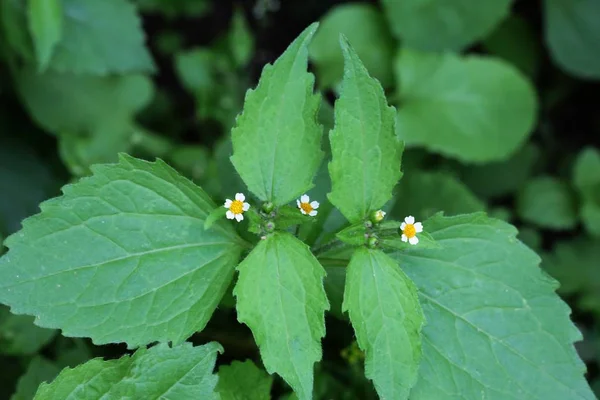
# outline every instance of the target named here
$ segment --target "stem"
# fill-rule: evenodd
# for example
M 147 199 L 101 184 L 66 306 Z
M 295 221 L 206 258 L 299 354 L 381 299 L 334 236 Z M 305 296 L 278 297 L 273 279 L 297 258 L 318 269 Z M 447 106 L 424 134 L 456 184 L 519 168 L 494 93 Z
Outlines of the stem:
M 347 244 L 343 242 L 338 239 L 335 239 L 319 247 L 315 248 L 313 248 L 313 254 L 318 257 L 319 254 L 322 254 L 334 249 L 342 248 L 347 246 Z

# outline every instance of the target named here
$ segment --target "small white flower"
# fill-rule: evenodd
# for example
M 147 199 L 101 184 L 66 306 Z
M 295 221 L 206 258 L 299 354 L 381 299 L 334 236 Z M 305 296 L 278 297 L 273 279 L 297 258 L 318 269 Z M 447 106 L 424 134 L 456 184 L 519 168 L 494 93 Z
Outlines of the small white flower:
M 297 199 L 297 205 L 303 215 L 316 216 L 318 212 L 315 210 L 319 208 L 319 202 L 315 201 L 310 202 L 310 199 L 308 195 L 304 194 L 298 201 Z
M 404 242 L 408 242 L 412 245 L 416 245 L 419 241 L 419 240 L 415 234 L 420 233 L 423 231 L 423 227 L 422 223 L 418 222 L 415 223 L 415 218 L 412 216 L 407 216 L 404 220 L 400 227 L 403 233 L 400 239 Z
M 235 219 L 239 222 L 244 219 L 243 212 L 248 211 L 250 204 L 244 201 L 246 196 L 242 193 L 236 193 L 235 200 L 226 199 L 225 204 L 224 202 L 224 207 L 228 209 L 225 216 L 229 219 Z
M 384 218 L 386 214 L 387 213 L 382 210 L 377 210 L 374 215 L 375 222 L 381 222 Z

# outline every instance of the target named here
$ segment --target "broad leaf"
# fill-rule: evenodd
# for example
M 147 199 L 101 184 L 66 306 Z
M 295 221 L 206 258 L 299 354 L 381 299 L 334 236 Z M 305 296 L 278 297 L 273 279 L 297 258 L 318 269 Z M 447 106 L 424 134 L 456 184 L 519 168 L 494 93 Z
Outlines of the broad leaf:
M 544 228 L 559 230 L 573 228 L 577 222 L 577 213 L 574 195 L 570 187 L 564 182 L 555 177 L 547 176 L 540 176 L 529 181 L 520 192 L 517 199 L 517 211 L 520 217 L 526 221 Z
M 352 3 L 350 4 L 342 4 L 333 8 L 329 13 L 325 15 L 310 47 L 310 56 L 315 65 L 318 82 L 321 87 L 331 87 L 337 85 L 342 79 L 344 68 L 344 58 L 339 43 L 340 32 L 346 36 L 372 76 L 380 81 L 386 87 L 393 85 L 393 73 L 392 66 L 396 45 L 388 30 L 382 13 L 373 5 L 361 3 Z
M 452 217 L 435 216 L 425 222 L 426 229 L 443 248 L 439 250 L 417 250 L 407 253 L 396 252 L 393 257 L 398 260 L 402 268 L 418 287 L 420 300 L 427 322 L 423 329 L 423 357 L 417 383 L 411 393 L 410 399 L 538 399 L 551 400 L 595 399 L 583 376 L 585 368 L 571 343 L 582 338 L 569 319 L 570 310 L 554 292 L 558 285 L 538 268 L 539 257 L 516 239 L 517 230 L 506 223 L 488 218 L 482 213 Z
M 260 349 L 261 356 L 268 373 L 277 373 L 287 381 L 301 400 L 311 399 L 313 388 L 313 364 L 322 358 L 320 339 L 325 335 L 324 313 L 329 307 L 323 286 L 324 270 L 305 244 L 287 233 L 275 233 L 262 240 L 238 267 L 239 278 L 234 291 L 237 301 L 238 320 L 249 326 Z
M 63 188 L 64 195 L 40 205 L 43 212 L 26 220 L 22 230 L 5 241 L 10 251 L 0 259 L 0 302 L 10 305 L 14 313 L 36 315 L 36 324 L 44 327 L 61 328 L 64 335 L 91 337 L 96 344 L 124 342 L 133 347 L 157 341 L 182 341 L 196 331 L 203 329 L 230 282 L 241 250 L 237 236 L 224 221 L 205 232 L 204 219 L 215 206 L 204 192 L 161 161 L 150 163 L 122 155 L 119 164 L 94 166 L 94 176 Z
M 418 0 L 383 0 L 383 5 L 386 12 L 391 30 L 407 47 L 423 50 L 433 51 L 446 50 L 459 50 L 488 35 L 509 13 L 513 0 L 495 0 L 491 1 L 469 0 L 430 0 L 426 1 Z
M 533 86 L 516 68 L 501 60 L 477 56 L 462 57 L 451 54 L 440 55 L 420 53 L 403 49 L 396 61 L 396 71 L 399 84 L 399 98 L 401 106 L 398 111 L 397 130 L 399 137 L 409 145 L 416 145 L 467 162 L 486 162 L 505 159 L 518 149 L 527 138 L 534 126 L 536 115 L 536 98 Z
M 0 354 L 15 355 L 32 355 L 37 353 L 44 347 L 50 343 L 57 333 L 57 330 L 45 329 L 34 325 L 34 317 L 21 315 L 15 315 L 10 313 L 8 307 L 0 306 Z
M 341 44 L 345 62 L 345 69 L 340 98 L 335 102 L 335 127 L 330 133 L 332 157 L 329 167 L 333 190 L 328 195 L 329 200 L 335 205 L 350 222 L 358 222 L 368 216 L 370 212 L 379 209 L 392 197 L 391 191 L 402 175 L 400 168 L 402 145 L 394 135 L 394 108 L 387 105 L 385 94 L 379 82 L 370 76 L 358 56 L 345 39 L 341 39 Z
M 600 25 L 598 21 L 600 17 L 600 3 L 595 0 L 545 0 L 544 8 L 545 14 L 545 34 L 549 47 L 551 55 L 558 65 L 566 71 L 581 78 L 594 79 L 600 79 Z
M 35 400 L 77 399 L 84 400 L 117 399 L 197 399 L 218 400 L 218 395 L 214 390 L 217 383 L 217 376 L 212 373 L 218 353 L 224 351 L 216 341 L 203 346 L 193 347 L 190 342 L 171 348 L 165 344 L 160 344 L 150 349 L 141 348 L 131 356 L 125 356 L 117 360 L 103 361 L 99 357 L 73 369 L 66 368 L 51 384 L 42 384 L 36 393 Z
M 230 365 L 222 366 L 218 371 L 219 381 L 216 390 L 220 396 L 220 400 L 271 400 L 270 394 L 273 378 L 260 369 L 249 359 L 243 362 L 235 361 Z
M 237 171 L 248 187 L 260 200 L 273 202 L 276 206 L 285 204 L 295 199 L 312 187 L 312 180 L 321 162 L 323 155 L 320 146 L 322 130 L 316 119 L 321 96 L 313 93 L 314 76 L 307 72 L 308 54 L 308 45 L 317 28 L 317 23 L 306 28 L 273 65 L 265 65 L 257 89 L 247 91 L 243 112 L 237 119 L 237 126 L 232 130 L 233 152 L 231 160 Z
M 397 262 L 381 251 L 368 249 L 363 247 L 356 250 L 348 266 L 342 309 L 348 312 L 360 347 L 366 354 L 365 369 L 366 376 L 373 381 L 380 398 L 385 399 L 407 399 L 411 388 L 416 383 L 421 357 L 421 340 L 420 335 L 424 320 L 415 285 L 400 269 Z
M 61 369 L 54 363 L 41 356 L 36 356 L 30 362 L 25 373 L 18 380 L 15 393 L 11 396 L 10 400 L 29 400 L 33 399 L 37 390 L 39 385 L 43 382 L 50 382 L 60 373 Z
M 27 6 L 29 29 L 33 39 L 39 68 L 42 72 L 48 66 L 54 49 L 58 42 L 61 40 L 63 27 L 63 13 L 61 0 L 28 0 Z

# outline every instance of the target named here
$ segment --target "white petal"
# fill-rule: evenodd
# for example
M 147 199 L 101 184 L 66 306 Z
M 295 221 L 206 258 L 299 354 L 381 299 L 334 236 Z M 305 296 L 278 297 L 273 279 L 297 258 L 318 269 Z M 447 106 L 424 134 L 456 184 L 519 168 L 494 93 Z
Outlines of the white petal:
M 421 233 L 423 231 L 423 227 L 422 223 L 418 222 L 414 224 L 415 229 L 417 233 Z
M 242 201 L 242 203 L 245 199 L 245 195 L 242 193 L 236 193 L 235 199 L 239 201 Z
M 297 205 L 300 209 L 301 206 L 301 204 L 300 200 L 297 200 Z
M 401 239 L 403 242 L 407 242 L 408 240 L 407 236 L 404 234 L 402 234 Z
M 250 204 L 245 202 L 243 204 L 242 210 L 243 208 L 243 211 L 248 211 L 250 207 Z
M 316 210 L 312 210 L 309 214 L 309 216 L 316 216 L 318 212 Z
M 400 229 L 403 230 L 405 229 L 406 225 L 405 221 L 404 223 L 403 221 L 400 226 Z
M 300 208 L 301 213 L 305 215 L 306 215 L 306 211 L 304 209 Z
M 228 219 L 234 219 L 235 215 L 232 211 L 228 210 L 226 213 L 227 220 Z
M 243 220 L 244 219 L 243 214 L 239 213 L 241 214 L 236 214 L 235 217 L 235 219 L 239 222 Z
M 303 195 L 302 195 L 300 199 L 301 203 L 308 203 L 310 200 L 309 196 L 305 194 Z
M 232 200 L 228 199 L 227 198 L 224 204 L 225 209 L 226 208 L 230 208 L 232 203 Z
M 320 204 L 318 204 L 320 203 L 316 201 L 312 201 L 310 204 L 313 209 L 318 209 Z
M 382 218 L 385 217 L 386 213 L 385 211 L 380 211 L 382 210 L 379 211 Z
M 409 243 L 412 245 L 416 245 L 419 241 L 419 239 L 415 236 L 409 239 Z
M 405 222 L 408 224 L 414 224 L 415 218 L 412 216 L 408 216 L 405 218 Z

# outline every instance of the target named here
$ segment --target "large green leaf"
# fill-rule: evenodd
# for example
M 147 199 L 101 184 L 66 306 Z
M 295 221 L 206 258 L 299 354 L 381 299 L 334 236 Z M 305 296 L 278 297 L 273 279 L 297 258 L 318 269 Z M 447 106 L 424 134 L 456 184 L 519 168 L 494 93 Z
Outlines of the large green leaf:
M 544 8 L 545 14 L 545 34 L 549 47 L 551 55 L 561 68 L 572 74 L 583 78 L 594 79 L 600 79 L 600 23 L 600 2 L 593 0 L 545 0 Z
M 133 347 L 156 341 L 182 341 L 205 326 L 229 284 L 240 253 L 239 240 L 231 228 L 222 221 L 206 232 L 203 221 L 215 206 L 203 191 L 161 161 L 150 163 L 122 155 L 119 164 L 94 166 L 94 176 L 63 188 L 64 196 L 43 203 L 41 213 L 26 220 L 22 230 L 8 238 L 5 243 L 9 250 L 0 260 L 0 302 L 10 305 L 13 313 L 36 315 L 36 324 L 44 327 L 61 328 L 65 336 L 88 336 L 98 343 L 124 342 Z
M 220 396 L 220 400 L 271 400 L 270 394 L 273 378 L 260 369 L 249 359 L 243 362 L 235 361 L 230 365 L 222 366 L 218 371 L 219 381 L 216 389 Z
M 29 29 L 34 42 L 39 69 L 44 70 L 50 61 L 54 48 L 61 39 L 63 27 L 63 13 L 61 0 L 28 0 L 27 6 Z
M 399 93 L 400 105 L 397 121 L 398 136 L 409 145 L 418 145 L 433 151 L 468 162 L 486 162 L 505 159 L 518 149 L 527 138 L 535 123 L 537 102 L 533 86 L 516 68 L 501 60 L 478 56 L 461 57 L 453 54 L 436 55 L 420 53 L 403 49 L 397 58 L 396 71 L 399 82 Z
M 383 0 L 383 5 L 386 12 L 391 30 L 407 47 L 423 50 L 433 51 L 444 50 L 459 50 L 484 37 L 492 31 L 509 13 L 513 0 L 495 0 L 491 1 L 471 0 L 426 0 Z
M 357 222 L 368 216 L 370 212 L 379 209 L 391 198 L 393 188 L 402 175 L 400 168 L 402 145 L 394 134 L 394 108 L 387 105 L 385 95 L 379 82 L 371 77 L 353 49 L 346 40 L 342 39 L 341 44 L 345 62 L 344 78 L 340 97 L 335 104 L 335 127 L 330 133 L 332 157 L 329 167 L 333 190 L 328 195 L 329 200 L 335 205 L 350 222 Z
M 301 400 L 311 399 L 313 388 L 313 364 L 321 359 L 322 354 L 320 340 L 325 335 L 324 313 L 329 307 L 323 285 L 325 271 L 306 246 L 296 238 L 287 233 L 276 233 L 262 240 L 238 267 L 239 278 L 234 291 L 237 301 L 238 319 L 250 327 L 260 350 L 263 362 L 269 373 L 277 373 L 289 383 Z
M 34 317 L 21 315 L 14 315 L 9 312 L 8 308 L 0 305 L 0 354 L 15 355 L 31 355 L 37 353 L 51 341 L 57 334 L 57 330 L 45 329 L 34 325 Z
M 314 76 L 307 72 L 308 54 L 308 45 L 318 25 L 313 23 L 295 40 L 273 65 L 265 65 L 257 89 L 247 91 L 243 112 L 237 119 L 237 126 L 232 130 L 233 152 L 231 160 L 237 171 L 248 187 L 259 199 L 272 202 L 276 205 L 286 204 L 312 187 L 312 180 L 321 162 L 323 155 L 320 146 L 322 130 L 316 119 L 321 96 L 313 93 Z
M 393 254 L 402 268 L 418 287 L 420 299 L 427 322 L 423 329 L 423 356 L 418 381 L 411 393 L 411 399 L 488 399 L 492 400 L 519 399 L 559 400 L 570 399 L 595 399 L 583 376 L 585 369 L 572 344 L 582 337 L 569 319 L 570 310 L 554 292 L 558 285 L 538 268 L 539 257 L 516 239 L 516 228 L 478 213 L 453 217 L 435 216 L 424 223 L 426 229 L 443 248 L 425 249 Z
M 310 56 L 315 65 L 320 87 L 330 87 L 335 85 L 342 79 L 344 68 L 344 58 L 339 46 L 339 37 L 340 33 L 344 34 L 348 39 L 373 77 L 377 79 L 386 87 L 391 86 L 393 82 L 393 73 L 392 66 L 396 45 L 385 24 L 384 15 L 373 5 L 361 3 L 352 3 L 350 4 L 342 4 L 333 8 L 329 13 L 325 15 L 310 47 Z
M 365 353 L 366 357 L 365 374 L 372 380 L 381 399 L 407 399 L 411 389 L 416 382 L 421 358 L 421 330 L 424 320 L 415 285 L 400 269 L 397 262 L 381 251 L 368 249 L 363 247 L 356 250 L 348 265 L 343 304 L 343 310 L 348 312 L 360 347 Z
M 222 352 L 222 347 L 215 341 L 203 346 L 193 347 L 190 342 L 171 348 L 165 344 L 160 344 L 148 350 L 141 348 L 131 356 L 125 356 L 117 360 L 104 361 L 97 358 L 73 369 L 65 368 L 51 384 L 42 384 L 36 393 L 35 400 L 75 399 L 83 400 L 118 399 L 170 399 L 174 400 L 187 399 L 199 399 L 216 400 L 220 398 L 214 390 L 217 383 L 217 376 L 212 373 L 218 352 Z
M 517 202 L 517 212 L 521 218 L 530 223 L 535 224 L 543 228 L 558 230 L 573 228 L 577 222 L 577 212 L 574 194 L 571 189 L 566 183 L 559 179 L 551 176 L 540 176 L 529 181 L 523 188 L 518 195 Z

